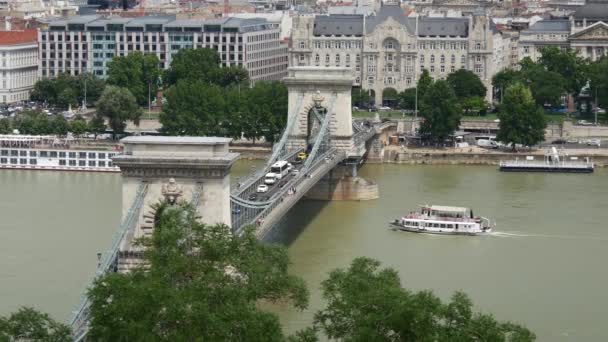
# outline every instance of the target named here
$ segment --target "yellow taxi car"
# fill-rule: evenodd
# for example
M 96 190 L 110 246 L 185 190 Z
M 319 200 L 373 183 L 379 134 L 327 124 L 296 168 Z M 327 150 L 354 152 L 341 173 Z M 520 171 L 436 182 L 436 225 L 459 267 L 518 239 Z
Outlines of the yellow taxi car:
M 305 152 L 301 152 L 297 154 L 297 159 L 301 161 L 303 161 L 307 158 L 307 154 Z

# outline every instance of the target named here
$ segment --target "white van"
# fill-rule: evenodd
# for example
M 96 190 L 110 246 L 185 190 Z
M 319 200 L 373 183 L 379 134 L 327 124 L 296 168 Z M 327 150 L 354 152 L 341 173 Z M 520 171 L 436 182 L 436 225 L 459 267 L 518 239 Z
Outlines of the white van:
M 276 175 L 273 173 L 267 173 L 265 176 L 264 183 L 268 185 L 271 185 L 276 183 Z

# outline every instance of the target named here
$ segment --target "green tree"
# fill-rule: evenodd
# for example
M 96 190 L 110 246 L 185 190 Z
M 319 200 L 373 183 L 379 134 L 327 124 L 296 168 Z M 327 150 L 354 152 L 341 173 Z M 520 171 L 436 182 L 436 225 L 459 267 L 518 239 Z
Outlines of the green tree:
M 36 111 L 27 110 L 20 113 L 16 118 L 14 122 L 14 126 L 19 132 L 21 134 L 40 135 L 55 134 L 53 127 L 50 121 L 46 115 Z
M 68 109 L 70 106 L 74 107 L 78 105 L 77 96 L 76 91 L 70 87 L 66 87 L 62 90 L 61 90 L 57 97 L 55 104 L 60 108 L 64 109 Z
M 561 104 L 561 96 L 566 93 L 566 80 L 558 73 L 546 70 L 541 67 L 530 71 L 526 76 L 529 85 L 536 103 L 541 106 L 547 105 L 557 106 Z
M 10 119 L 8 118 L 4 118 L 0 119 L 0 134 L 11 134 L 12 132 L 12 124 Z
M 361 88 L 357 87 L 357 88 L 353 87 L 351 91 L 351 93 L 352 105 L 361 108 L 361 109 L 369 107 L 372 100 L 368 90 Z
M 380 262 L 367 258 L 356 258 L 347 270 L 338 269 L 331 272 L 329 278 L 322 282 L 322 294 L 327 303 L 326 307 L 315 314 L 315 327 L 323 331 L 331 340 L 352 341 L 511 341 L 523 342 L 535 340 L 535 335 L 524 327 L 508 322 L 498 322 L 490 315 L 473 312 L 473 304 L 466 294 L 457 291 L 448 303 L 444 303 L 430 291 L 413 292 L 402 287 L 397 271 L 390 268 L 380 269 Z
M 217 82 L 218 85 L 222 87 L 227 87 L 231 86 L 247 88 L 249 85 L 249 76 L 247 70 L 242 67 L 238 66 L 231 66 L 227 67 L 221 68 Z
M 97 135 L 100 134 L 104 133 L 106 129 L 106 125 L 103 116 L 96 114 L 91 120 L 88 124 L 88 131 L 94 134 L 95 138 L 97 138 Z
M 485 115 L 486 113 L 487 104 L 484 98 L 485 97 L 474 96 L 465 98 L 460 102 L 463 112 L 468 115 L 469 113 L 474 112 L 480 115 Z
M 608 108 L 608 58 L 602 58 L 594 62 L 593 62 L 586 66 L 586 73 L 590 81 L 591 88 L 590 90 L 592 95 L 598 106 L 605 109 Z
M 60 114 L 56 115 L 50 123 L 51 129 L 54 134 L 59 135 L 65 135 L 68 133 L 70 126 L 68 122 L 64 116 Z
M 418 97 L 419 101 L 425 96 L 427 90 L 432 86 L 433 82 L 434 82 L 427 69 L 424 69 L 421 74 L 419 79 L 417 82 L 418 93 Z
M 509 86 L 517 82 L 523 82 L 523 76 L 521 72 L 517 70 L 509 69 L 504 69 L 495 74 L 492 79 L 492 84 L 497 91 L 496 95 L 500 101 L 504 95 L 504 90 Z
M 90 329 L 89 336 L 92 340 L 111 341 L 279 341 L 284 339 L 277 315 L 260 309 L 259 301 L 282 302 L 289 301 L 298 309 L 306 308 L 308 301 L 308 294 L 303 280 L 288 274 L 288 254 L 284 247 L 261 243 L 250 228 L 242 234 L 231 234 L 230 228 L 224 225 L 207 226 L 198 222 L 196 211 L 189 205 L 181 203 L 175 206 L 158 205 L 155 217 L 155 228 L 152 237 L 139 241 L 145 248 L 144 256 L 148 265 L 137 269 L 127 274 L 109 273 L 95 280 L 88 294 L 90 301 Z
M 74 84 L 77 95 L 78 101 L 78 105 L 82 105 L 84 98 L 86 88 L 86 95 L 87 107 L 94 103 L 98 100 L 106 86 L 106 82 L 102 79 L 98 77 L 91 73 L 83 73 L 75 77 Z M 84 85 L 86 80 L 86 86 Z
M 108 65 L 108 84 L 129 89 L 136 99 L 138 104 L 143 106 L 148 104 L 149 94 L 151 98 L 157 92 L 157 85 L 156 80 L 161 72 L 159 66 L 160 62 L 156 54 L 143 54 L 140 52 L 134 52 L 124 56 L 116 56 Z
M 428 90 L 426 90 L 421 105 L 421 115 L 424 119 L 419 130 L 423 134 L 428 134 L 431 138 L 437 142 L 443 143 L 447 137 L 457 129 L 460 123 L 461 111 L 456 98 L 452 89 L 447 81 L 440 80 L 433 83 Z
M 77 136 L 80 136 L 88 131 L 88 125 L 86 121 L 83 117 L 79 115 L 70 123 L 69 127 L 69 131 L 73 134 Z
M 499 130 L 497 134 L 497 139 L 502 142 L 512 145 L 514 151 L 517 143 L 526 146 L 531 146 L 544 140 L 545 129 L 547 125 L 545 116 L 542 109 L 535 103 L 529 88 L 520 83 L 516 83 L 507 88 L 503 102 L 499 109 L 498 118 L 500 119 L 499 126 Z
M 578 56 L 576 51 L 572 49 L 562 49 L 555 46 L 552 46 L 543 48 L 538 62 L 548 71 L 560 74 L 563 78 L 565 82 L 565 90 L 569 93 L 577 93 L 587 80 L 584 72 L 584 60 Z
M 53 105 L 55 105 L 58 94 L 58 90 L 55 86 L 55 82 L 48 78 L 43 78 L 34 83 L 34 88 L 31 93 L 30 98 L 35 101 L 42 102 L 46 102 Z
M 249 90 L 246 97 L 247 111 L 245 124 L 243 127 L 243 132 L 246 138 L 254 140 L 262 136 L 268 141 L 272 142 L 281 134 L 286 124 L 288 107 L 288 92 L 285 85 L 276 81 L 262 81 L 256 83 L 254 87 Z
M 218 79 L 221 61 L 219 55 L 215 50 L 206 48 L 200 49 L 180 49 L 172 58 L 170 67 L 166 74 L 167 81 L 170 85 L 179 83 L 178 81 L 187 79 L 194 80 L 198 80 L 206 84 L 215 84 Z
M 200 80 L 193 81 L 185 79 L 170 87 L 165 93 L 167 102 L 164 106 L 160 118 L 163 133 L 173 135 L 221 135 L 222 131 L 222 124 L 225 118 L 224 108 L 225 104 L 223 92 L 220 87 L 213 85 L 208 85 L 204 81 Z
M 0 341 L 21 341 L 44 342 L 67 342 L 72 341 L 71 334 L 69 327 L 54 320 L 47 314 L 39 312 L 32 308 L 22 307 L 16 312 L 11 314 L 7 317 L 0 316 Z
M 416 88 L 408 88 L 403 91 L 399 93 L 398 97 L 399 101 L 399 107 L 403 109 L 411 110 L 415 110 L 416 104 Z
M 142 109 L 138 106 L 135 98 L 128 89 L 114 86 L 107 86 L 96 104 L 97 110 L 97 114 L 102 116 L 108 118 L 109 125 L 115 135 L 116 134 L 123 133 L 126 127 L 126 121 L 130 120 L 138 124 L 142 113 Z
M 457 98 L 462 101 L 462 100 L 473 97 L 479 97 L 484 98 L 486 95 L 487 89 L 478 76 L 470 70 L 462 69 L 458 69 L 458 70 L 449 74 L 447 78 L 448 83 L 451 85 Z

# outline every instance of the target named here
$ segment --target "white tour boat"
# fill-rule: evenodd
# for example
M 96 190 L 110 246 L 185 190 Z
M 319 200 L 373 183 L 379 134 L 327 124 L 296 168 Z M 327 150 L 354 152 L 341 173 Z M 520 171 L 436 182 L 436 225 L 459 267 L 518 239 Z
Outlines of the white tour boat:
M 411 232 L 433 234 L 460 235 L 482 235 L 491 232 L 493 226 L 488 218 L 478 216 L 474 216 L 472 210 L 468 208 L 431 205 L 433 206 L 424 205 L 419 211 L 411 213 L 390 223 L 391 227 L 397 229 Z
M 59 171 L 86 171 L 109 172 L 120 172 L 119 168 L 113 164 L 112 158 L 121 152 L 118 144 L 112 144 L 105 146 L 98 144 L 91 144 L 83 139 L 63 138 L 52 136 L 8 135 L 0 135 L 0 169 L 54 170 Z

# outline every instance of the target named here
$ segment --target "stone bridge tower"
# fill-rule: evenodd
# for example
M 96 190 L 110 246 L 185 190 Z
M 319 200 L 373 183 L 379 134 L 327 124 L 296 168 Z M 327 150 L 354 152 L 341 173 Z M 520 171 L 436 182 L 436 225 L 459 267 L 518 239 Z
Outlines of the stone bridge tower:
M 229 138 L 204 137 L 166 137 L 140 136 L 126 138 L 120 141 L 124 144 L 124 152 L 113 159 L 114 163 L 120 167 L 122 176 L 122 222 L 132 212 L 134 203 L 138 203 L 137 197 L 142 184 L 146 184 L 146 191 L 140 201 L 141 205 L 136 211 L 132 226 L 129 226 L 121 242 L 118 260 L 118 271 L 127 271 L 133 266 L 141 262 L 141 250 L 131 245 L 136 238 L 152 235 L 154 227 L 154 205 L 162 201 L 173 201 L 185 200 L 194 204 L 202 222 L 209 224 L 225 223 L 231 225 L 230 200 L 230 171 L 233 164 L 238 158 L 238 154 L 229 152 Z
M 283 79 L 288 88 L 288 120 L 297 120 L 289 136 L 289 148 L 305 148 L 307 144 L 306 140 L 309 129 L 309 115 L 316 102 L 327 109 L 332 116 L 329 123 L 330 127 L 330 139 L 333 147 L 349 151 L 353 148 L 352 134 L 353 136 L 351 93 L 353 81 L 350 69 L 337 67 L 307 67 L 292 67 L 288 69 L 288 76 Z

